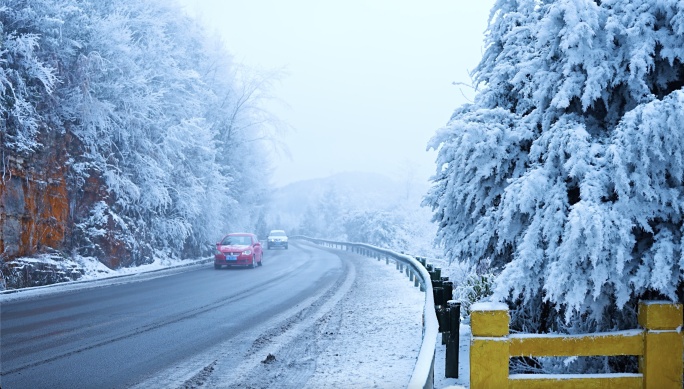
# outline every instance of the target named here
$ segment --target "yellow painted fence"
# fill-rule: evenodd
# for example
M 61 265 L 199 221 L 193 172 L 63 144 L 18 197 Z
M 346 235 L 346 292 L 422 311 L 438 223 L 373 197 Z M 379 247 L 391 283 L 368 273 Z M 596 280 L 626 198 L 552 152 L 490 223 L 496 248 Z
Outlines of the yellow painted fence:
M 509 320 L 508 309 L 505 304 L 488 303 L 474 304 L 471 310 L 470 389 L 499 388 L 526 389 L 549 388 L 559 389 L 580 388 L 610 389 L 614 388 L 679 389 L 683 387 L 683 369 L 684 339 L 682 333 L 683 305 L 657 301 L 644 301 L 639 304 L 638 323 L 643 328 L 627 331 L 578 335 L 541 335 L 521 334 L 509 335 Z M 599 374 L 581 375 L 509 374 L 509 361 L 510 357 L 579 356 L 612 356 L 633 355 L 639 357 L 639 374 Z

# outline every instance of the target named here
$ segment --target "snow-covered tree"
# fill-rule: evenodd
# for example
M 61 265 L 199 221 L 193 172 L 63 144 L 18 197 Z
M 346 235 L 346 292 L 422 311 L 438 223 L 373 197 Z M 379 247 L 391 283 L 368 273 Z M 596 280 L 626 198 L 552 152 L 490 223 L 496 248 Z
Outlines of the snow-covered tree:
M 56 69 L 43 54 L 45 50 L 41 48 L 41 37 L 60 26 L 58 21 L 39 18 L 40 14 L 33 9 L 16 9 L 7 4 L 0 6 L 0 141 L 4 147 L 24 155 L 30 154 L 39 147 L 38 133 L 52 123 L 45 106 L 53 106 L 50 101 L 57 82 Z M 50 7 L 50 4 L 41 4 L 36 6 Z M 25 28 L 17 28 L 12 26 L 21 26 Z M 52 6 L 52 10 L 57 10 Z
M 269 148 L 261 144 L 273 137 L 272 122 L 262 104 L 274 79 L 271 74 L 251 74 L 236 67 L 222 43 L 210 38 L 204 29 L 171 2 L 160 0 L 5 0 L 0 6 L 0 107 L 3 151 L 28 153 L 40 146 L 41 134 L 51 132 L 64 134 L 67 144 L 68 164 L 71 228 L 70 249 L 102 258 L 123 254 L 122 264 L 147 262 L 156 252 L 174 256 L 196 254 L 231 228 L 252 228 L 259 215 L 259 206 L 269 186 Z
M 681 300 L 684 283 L 683 217 L 684 187 L 684 6 L 681 1 L 498 0 L 492 10 L 486 37 L 486 51 L 473 76 L 479 88 L 475 101 L 457 109 L 446 126 L 438 131 L 428 146 L 438 149 L 437 172 L 424 204 L 431 205 L 448 258 L 489 264 L 499 272 L 495 298 L 512 298 L 539 315 L 538 331 L 581 317 L 590 328 L 616 328 L 634 321 L 632 307 L 642 297 Z
M 406 247 L 410 243 L 403 240 L 405 237 L 400 232 L 401 227 L 406 224 L 399 214 L 388 211 L 370 210 L 368 211 L 359 211 L 353 212 L 347 215 L 344 220 L 344 226 L 347 238 L 351 242 L 356 242 L 365 243 L 386 248 Z

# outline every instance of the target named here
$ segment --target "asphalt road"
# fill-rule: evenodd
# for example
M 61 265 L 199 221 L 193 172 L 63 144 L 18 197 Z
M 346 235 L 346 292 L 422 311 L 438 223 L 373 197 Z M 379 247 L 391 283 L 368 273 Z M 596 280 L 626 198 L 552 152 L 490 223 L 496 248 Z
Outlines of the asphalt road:
M 305 335 L 318 319 L 334 310 L 335 302 L 348 292 L 355 277 L 355 262 L 348 253 L 323 249 L 304 243 L 291 243 L 289 250 L 267 250 L 264 255 L 264 266 L 253 269 L 214 269 L 211 263 L 186 269 L 161 272 L 145 277 L 122 278 L 113 283 L 97 281 L 77 290 L 56 290 L 35 296 L 0 298 L 0 386 L 4 389 L 29 388 L 111 388 L 198 387 L 204 385 L 231 387 L 260 386 L 254 372 L 270 353 L 294 352 Z M 295 369 L 280 377 L 280 384 L 294 387 L 307 381 L 307 370 L 297 373 Z

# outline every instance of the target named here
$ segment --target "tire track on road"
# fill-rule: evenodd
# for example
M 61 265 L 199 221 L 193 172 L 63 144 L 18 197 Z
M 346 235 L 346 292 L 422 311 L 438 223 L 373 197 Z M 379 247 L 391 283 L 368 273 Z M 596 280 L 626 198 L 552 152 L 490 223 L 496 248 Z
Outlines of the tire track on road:
M 243 294 L 250 292 L 255 292 L 262 293 L 275 286 L 274 281 L 298 271 L 307 264 L 302 263 L 295 267 L 287 268 L 281 272 L 276 273 L 261 281 L 246 288 L 242 288 L 234 291 L 230 297 L 225 297 L 211 303 L 203 305 L 199 307 L 188 310 L 179 315 L 136 328 L 121 335 L 106 339 L 76 348 L 67 352 L 60 353 L 51 357 L 18 366 L 8 370 L 3 370 L 0 374 L 1 377 L 64 358 L 89 350 L 116 342 L 146 333 L 160 328 L 169 325 L 193 318 L 204 313 L 217 309 L 241 299 Z M 121 322 L 129 319 L 127 318 L 120 318 Z M 79 330 L 77 327 L 71 331 Z

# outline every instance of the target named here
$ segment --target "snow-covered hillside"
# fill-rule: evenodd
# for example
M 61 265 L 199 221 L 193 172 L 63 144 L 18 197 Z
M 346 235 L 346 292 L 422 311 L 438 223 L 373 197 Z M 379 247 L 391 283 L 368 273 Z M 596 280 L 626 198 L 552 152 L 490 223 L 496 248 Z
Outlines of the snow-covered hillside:
M 283 228 L 293 233 L 369 243 L 398 250 L 415 252 L 421 255 L 434 256 L 437 252 L 433 247 L 435 228 L 430 221 L 431 217 L 429 210 L 420 206 L 421 200 L 428 187 L 428 183 L 415 180 L 409 180 L 398 182 L 384 175 L 374 173 L 348 172 L 324 178 L 297 182 L 275 190 L 267 212 L 267 224 L 273 228 Z

